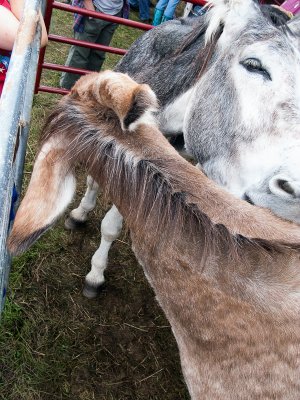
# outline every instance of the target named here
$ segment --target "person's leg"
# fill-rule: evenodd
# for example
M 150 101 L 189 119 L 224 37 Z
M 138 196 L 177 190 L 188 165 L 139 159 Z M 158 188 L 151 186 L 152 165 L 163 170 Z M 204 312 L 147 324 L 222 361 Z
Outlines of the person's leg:
M 74 45 L 70 47 L 67 59 L 65 64 L 66 66 L 77 67 L 83 68 L 85 69 L 87 65 L 87 61 L 88 57 L 89 49 L 83 48 L 79 46 L 74 46 Z M 60 87 L 70 89 L 74 84 L 80 77 L 81 75 L 69 73 L 67 72 L 63 72 L 60 79 Z M 82 38 L 83 33 L 79 33 L 75 32 L 74 38 L 80 40 L 86 40 Z
M 101 44 L 107 46 L 109 46 L 112 38 L 115 31 L 119 24 L 99 20 L 100 24 L 99 25 L 98 36 L 96 42 L 97 44 Z M 102 66 L 105 59 L 106 54 L 104 51 L 96 50 L 92 50 L 89 58 L 88 69 L 94 71 L 99 72 Z M 120 13 L 115 16 L 120 16 Z
M 169 0 L 165 10 L 164 13 L 163 21 L 169 20 L 174 18 L 175 10 L 179 1 L 180 0 Z
M 150 9 L 149 0 L 139 0 L 139 17 L 141 21 L 146 21 L 148 22 L 150 18 Z
M 66 66 L 77 68 L 88 69 L 90 54 L 91 56 L 91 49 L 79 46 L 71 46 L 68 57 L 66 62 Z M 78 40 L 83 40 L 88 42 L 95 43 L 98 37 L 98 33 L 97 20 L 93 19 L 85 18 L 84 27 L 84 32 L 81 33 L 75 32 L 74 38 Z M 69 73 L 63 73 L 60 80 L 60 86 L 69 90 L 82 75 Z
M 157 7 L 154 11 L 153 19 L 152 24 L 154 26 L 158 26 L 162 21 L 163 14 L 163 10 L 158 10 Z
M 168 4 L 168 0 L 159 0 L 156 5 L 155 9 L 159 10 L 164 11 Z
M 155 26 L 159 25 L 162 21 L 162 16 L 163 18 L 164 11 L 168 3 L 168 0 L 159 0 L 156 5 L 154 12 L 153 18 L 152 25 Z

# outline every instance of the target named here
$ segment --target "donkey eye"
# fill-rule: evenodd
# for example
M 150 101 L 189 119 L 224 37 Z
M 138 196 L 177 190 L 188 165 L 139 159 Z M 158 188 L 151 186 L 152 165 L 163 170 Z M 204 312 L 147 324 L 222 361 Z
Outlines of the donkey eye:
M 265 78 L 272 81 L 271 76 L 267 70 L 263 67 L 261 61 L 255 58 L 249 58 L 242 61 L 240 63 L 245 69 L 251 73 L 256 73 L 261 75 Z

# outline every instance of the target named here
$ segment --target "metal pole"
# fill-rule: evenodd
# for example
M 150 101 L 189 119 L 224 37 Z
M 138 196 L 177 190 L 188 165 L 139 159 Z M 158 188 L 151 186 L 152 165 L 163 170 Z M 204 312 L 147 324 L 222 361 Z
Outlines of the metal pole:
M 6 241 L 10 223 L 10 218 L 12 191 L 15 184 L 20 191 L 29 125 L 30 115 L 38 55 L 40 43 L 40 32 L 36 33 L 39 21 L 39 12 L 41 4 L 41 0 L 26 0 L 20 25 L 17 37 L 12 54 L 9 68 L 0 103 L 0 135 L 1 139 L 0 156 L 0 315 L 3 308 L 6 291 L 7 281 L 10 265 L 10 258 L 6 249 Z M 16 149 L 18 131 L 20 135 L 16 161 L 14 164 L 14 156 Z
M 51 20 L 52 16 L 53 8 L 53 4 L 54 0 L 45 0 L 44 5 L 46 4 L 45 8 L 44 21 L 47 33 L 49 34 Z M 34 93 L 37 94 L 40 83 L 42 72 L 42 63 L 43 65 L 46 49 L 46 47 L 45 47 L 41 49 L 38 62 L 38 65 L 36 78 L 35 87 Z

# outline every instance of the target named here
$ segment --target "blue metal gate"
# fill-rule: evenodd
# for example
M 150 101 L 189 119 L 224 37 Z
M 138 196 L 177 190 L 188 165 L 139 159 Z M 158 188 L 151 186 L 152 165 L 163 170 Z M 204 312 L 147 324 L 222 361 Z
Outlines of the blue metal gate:
M 40 44 L 41 27 L 39 21 L 39 11 L 42 4 L 42 0 L 26 0 L 20 25 L 16 41 L 13 50 L 8 72 L 0 101 L 0 316 L 3 309 L 11 260 L 6 248 L 6 241 L 10 225 L 10 215 L 11 209 L 13 188 L 16 187 L 20 194 L 26 148 L 35 82 Z

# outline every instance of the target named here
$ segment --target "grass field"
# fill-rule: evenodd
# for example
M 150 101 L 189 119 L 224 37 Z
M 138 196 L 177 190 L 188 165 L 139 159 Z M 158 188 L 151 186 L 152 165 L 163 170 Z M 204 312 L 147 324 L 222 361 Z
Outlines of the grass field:
M 57 399 L 88 400 L 113 400 L 134 399 L 173 400 L 189 398 L 181 374 L 177 347 L 168 323 L 155 300 L 154 295 L 132 253 L 129 240 L 125 233 L 113 246 L 106 275 L 107 282 L 103 291 L 97 299 L 87 300 L 81 294 L 84 277 L 88 271 L 92 254 L 98 247 L 100 235 L 99 221 L 109 206 L 100 202 L 92 214 L 87 227 L 77 232 L 66 231 L 63 226 L 63 220 L 24 255 L 14 260 L 10 278 L 9 293 L 0 330 L 0 400 L 53 400 Z M 38 94 L 34 100 L 31 132 L 27 155 L 24 186 L 26 187 L 31 171 L 40 131 L 45 117 L 61 96 Z M 61 12 L 55 12 L 51 32 L 71 36 L 72 16 Z M 142 32 L 123 27 L 119 27 L 112 43 L 115 47 L 127 48 Z M 46 60 L 63 64 L 68 51 L 67 46 L 51 43 L 47 49 Z M 78 171 L 78 194 L 73 204 L 77 204 L 85 189 L 85 171 Z M 47 71 L 43 76 L 43 83 L 52 86 L 58 86 L 59 74 Z M 112 68 L 120 57 L 108 55 L 104 68 Z

